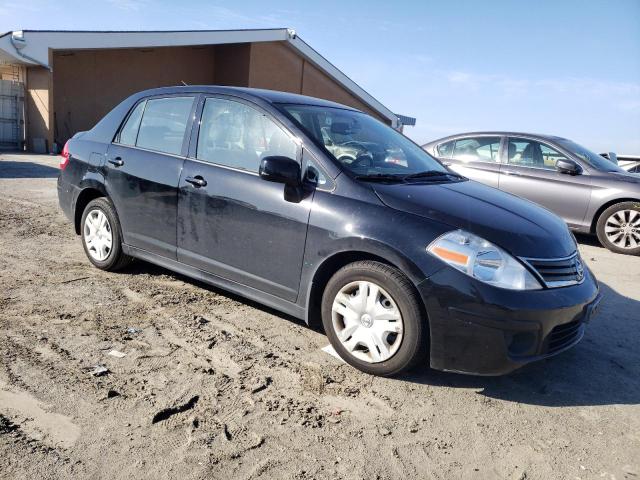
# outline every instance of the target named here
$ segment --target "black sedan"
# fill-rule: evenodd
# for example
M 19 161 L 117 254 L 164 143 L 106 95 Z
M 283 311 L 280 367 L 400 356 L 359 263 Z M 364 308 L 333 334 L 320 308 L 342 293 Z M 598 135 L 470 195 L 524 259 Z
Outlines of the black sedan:
M 321 322 L 335 350 L 346 362 L 370 374 L 393 375 L 423 362 L 437 369 L 483 374 L 503 374 L 529 362 L 556 354 L 578 343 L 600 299 L 595 278 L 581 260 L 574 238 L 561 218 L 531 203 L 455 174 L 394 129 L 357 110 L 328 101 L 284 93 L 227 87 L 173 87 L 140 92 L 123 101 L 90 131 L 76 134 L 64 147 L 58 184 L 59 203 L 79 234 L 90 263 L 103 270 L 123 269 L 133 258 L 151 262 L 242 295 L 312 323 Z M 333 144 L 355 142 L 371 153 L 342 161 L 327 148 L 327 134 Z

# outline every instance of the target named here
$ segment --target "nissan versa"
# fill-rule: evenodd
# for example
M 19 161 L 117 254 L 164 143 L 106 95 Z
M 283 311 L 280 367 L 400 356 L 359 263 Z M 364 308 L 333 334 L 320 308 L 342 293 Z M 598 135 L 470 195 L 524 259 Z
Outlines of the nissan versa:
M 91 264 L 103 270 L 117 270 L 137 257 L 239 294 L 315 324 L 321 321 L 334 349 L 347 362 L 366 373 L 391 376 L 422 362 L 436 369 L 488 375 L 504 374 L 529 362 L 556 354 L 578 343 L 600 299 L 597 282 L 580 258 L 574 238 L 561 218 L 529 202 L 455 174 L 394 129 L 357 110 L 328 101 L 278 92 L 226 87 L 171 87 L 140 92 L 123 101 L 91 130 L 76 134 L 64 147 L 58 186 L 60 205 L 75 226 Z M 338 159 L 332 152 L 348 150 L 358 154 Z

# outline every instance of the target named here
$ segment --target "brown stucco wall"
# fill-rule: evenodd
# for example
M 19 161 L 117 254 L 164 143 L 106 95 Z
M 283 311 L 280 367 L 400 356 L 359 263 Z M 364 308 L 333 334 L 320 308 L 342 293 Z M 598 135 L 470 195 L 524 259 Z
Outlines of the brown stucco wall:
M 150 88 L 175 85 L 180 85 L 182 80 L 188 84 L 212 84 L 215 80 L 215 48 L 211 46 L 204 47 L 186 47 L 147 49 L 121 49 L 86 51 L 58 52 L 53 53 L 53 70 L 55 126 L 54 136 L 61 144 L 76 132 L 89 129 L 101 118 L 122 100 L 133 93 Z
M 51 93 L 52 89 L 51 74 L 49 70 L 43 67 L 28 67 L 27 72 L 26 111 L 26 119 L 27 149 L 33 150 L 33 138 L 46 138 L 50 149 L 53 141 L 53 133 L 50 127 L 52 125 L 53 109 L 52 103 L 53 99 Z
M 251 57 L 249 81 L 249 87 L 264 88 L 308 95 L 338 102 L 362 110 L 388 123 L 388 121 L 363 102 L 351 94 L 339 84 L 310 62 L 301 57 L 284 42 L 265 42 L 251 45 Z
M 245 86 L 285 91 L 324 98 L 355 107 L 387 121 L 364 103 L 355 97 L 313 64 L 303 58 L 284 42 L 190 47 L 169 47 L 165 48 L 55 51 L 50 54 L 53 74 L 40 67 L 29 68 L 27 109 L 28 119 L 28 137 L 46 137 L 51 148 L 54 138 L 60 146 L 76 132 L 89 129 L 102 117 L 122 100 L 131 94 L 145 89 L 163 86 L 180 85 L 182 80 L 188 84 L 212 84 Z
M 219 45 L 215 47 L 215 85 L 238 86 L 249 86 L 251 43 L 245 43 L 239 44 Z
M 251 45 L 251 56 L 249 82 L 249 86 L 253 88 L 262 88 L 297 93 L 301 93 L 303 64 L 304 60 L 283 42 L 270 42 L 268 43 L 256 43 Z

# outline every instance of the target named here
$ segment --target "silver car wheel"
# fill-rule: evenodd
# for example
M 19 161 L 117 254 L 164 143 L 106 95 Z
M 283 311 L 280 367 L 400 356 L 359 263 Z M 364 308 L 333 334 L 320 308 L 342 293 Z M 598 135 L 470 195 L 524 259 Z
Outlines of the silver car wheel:
M 106 215 L 100 209 L 93 209 L 87 215 L 84 223 L 83 232 L 83 236 L 87 251 L 92 258 L 98 261 L 105 261 L 108 257 L 112 250 L 112 245 L 113 239 L 112 234 L 112 230 Z
M 614 213 L 606 220 L 605 227 L 605 233 L 608 240 L 613 244 L 622 249 L 632 249 L 640 246 L 640 213 L 635 210 L 621 210 Z
M 390 359 L 398 350 L 402 341 L 403 333 L 403 321 L 400 311 L 392 297 L 378 285 L 369 281 L 358 281 L 349 283 L 340 290 L 334 300 L 332 307 L 332 324 L 337 337 L 345 349 L 357 359 L 370 363 L 378 363 Z

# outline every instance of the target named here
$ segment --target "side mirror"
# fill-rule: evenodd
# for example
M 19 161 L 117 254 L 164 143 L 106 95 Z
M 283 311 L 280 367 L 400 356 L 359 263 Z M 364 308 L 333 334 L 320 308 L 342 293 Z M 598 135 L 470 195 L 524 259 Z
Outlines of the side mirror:
M 574 162 L 570 160 L 566 159 L 559 159 L 556 164 L 556 168 L 558 172 L 571 175 L 576 175 L 581 173 L 581 168 Z
M 608 159 L 612 162 L 617 165 L 618 163 L 618 161 L 617 156 L 615 152 L 609 152 L 608 155 Z
M 263 179 L 271 182 L 282 183 L 288 186 L 297 187 L 301 184 L 301 168 L 298 162 L 290 158 L 282 156 L 267 156 L 262 159 L 259 169 L 259 176 Z

